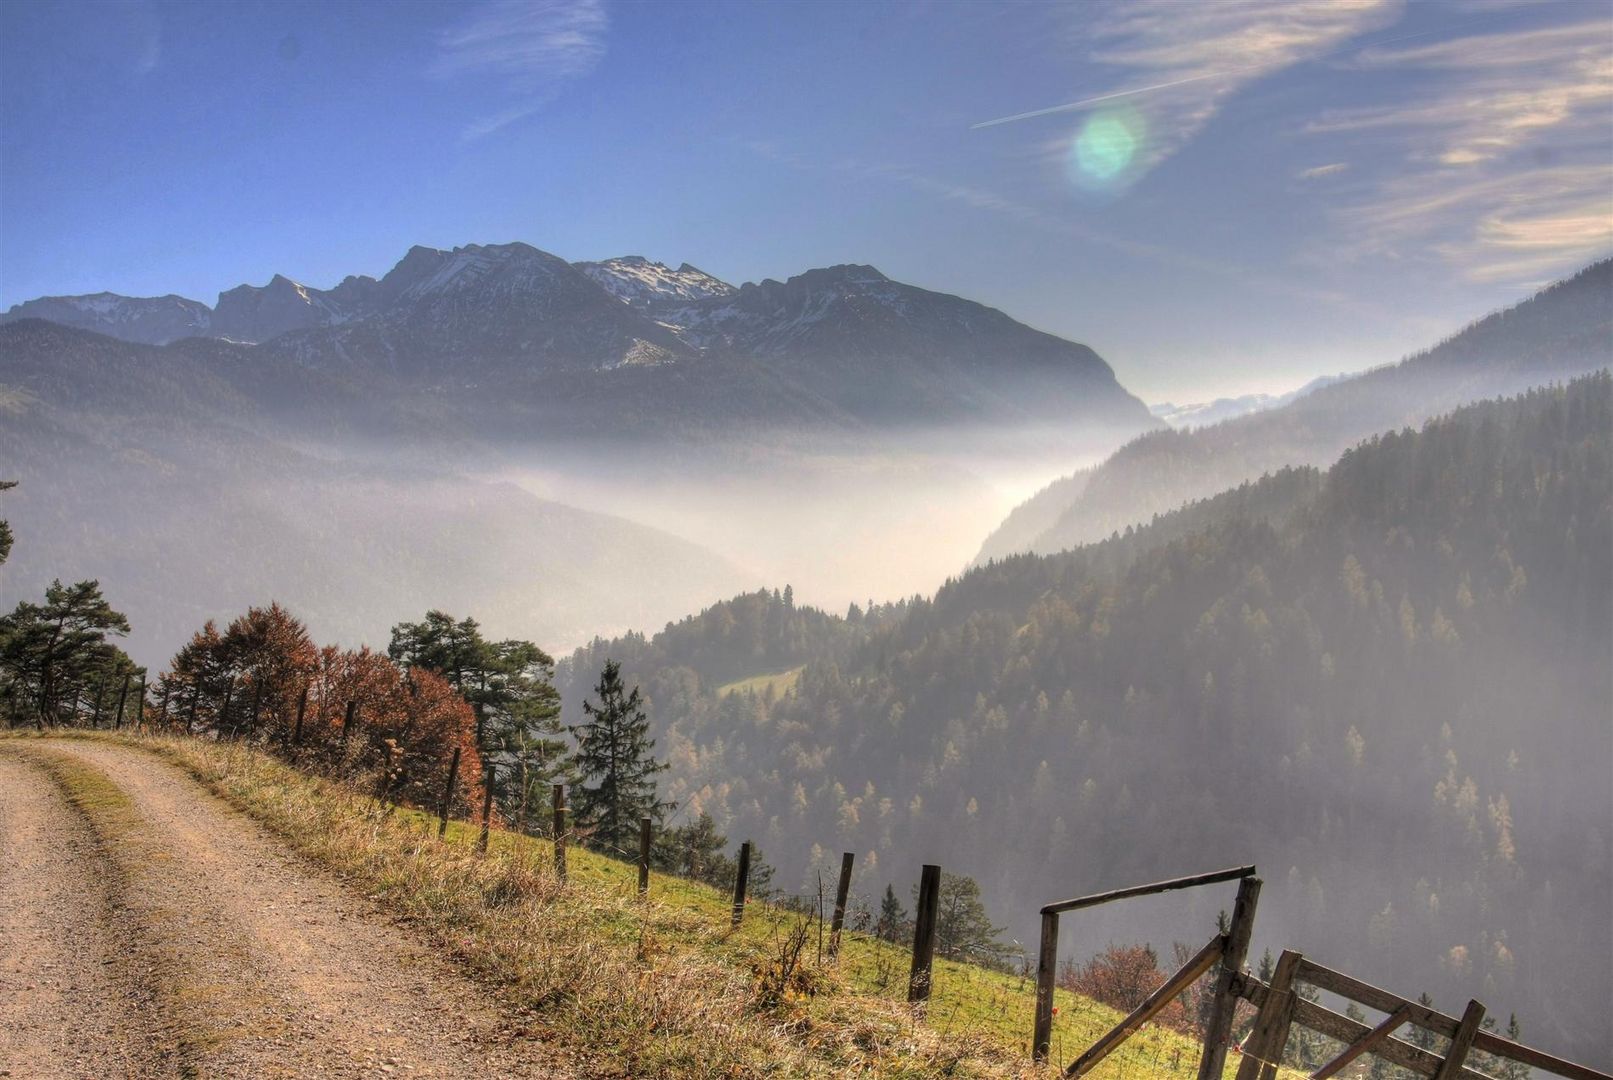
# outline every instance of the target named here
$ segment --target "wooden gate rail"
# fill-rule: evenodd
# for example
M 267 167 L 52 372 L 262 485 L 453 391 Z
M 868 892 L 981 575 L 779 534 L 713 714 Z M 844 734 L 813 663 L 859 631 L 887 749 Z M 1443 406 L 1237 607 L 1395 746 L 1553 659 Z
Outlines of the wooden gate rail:
M 1089 1071 L 1116 1049 L 1133 1033 L 1166 1007 L 1195 981 L 1223 958 L 1228 942 L 1227 935 L 1217 935 L 1178 971 L 1150 995 L 1119 1024 L 1099 1040 L 1065 1070 L 1065 1076 L 1074 1079 Z
M 1038 960 L 1032 1047 L 1034 1060 L 1046 1061 L 1051 1043 L 1053 1002 L 1057 968 L 1057 944 L 1060 914 L 1118 900 L 1157 894 L 1174 890 L 1240 879 L 1240 899 L 1245 899 L 1247 881 L 1254 880 L 1255 867 L 1250 865 L 1088 895 L 1045 905 L 1041 910 L 1041 932 Z M 1101 1059 L 1132 1031 L 1124 1023 L 1109 1035 L 1119 1035 Z M 1218 936 L 1221 953 L 1238 940 L 1240 927 L 1235 925 L 1230 941 Z M 1252 924 L 1253 904 L 1250 900 L 1238 906 L 1244 910 L 1244 921 Z M 1199 974 L 1221 958 L 1219 953 Z M 1246 931 L 1241 937 L 1246 947 L 1249 936 Z M 1099 1048 L 1095 1045 L 1083 1059 Z M 1088 1069 L 1098 1058 L 1084 1066 Z M 1075 1069 L 1080 1060 L 1069 1068 Z
M 1377 1011 L 1404 1015 L 1405 1021 L 1451 1039 L 1470 1033 L 1470 1049 L 1519 1062 L 1571 1080 L 1613 1080 L 1613 1076 L 1477 1028 L 1483 1007 L 1471 1002 L 1465 1015 L 1460 1020 L 1298 956 L 1293 980 L 1308 983 Z M 1448 1059 L 1341 1014 L 1295 995 L 1290 1003 L 1293 1021 L 1352 1048 L 1377 1035 L 1369 1051 L 1386 1061 L 1425 1077 L 1439 1077 L 1443 1080 L 1493 1080 L 1462 1062 L 1451 1068 Z M 1273 994 L 1271 986 L 1248 974 L 1239 981 L 1239 994 L 1263 1011 L 1255 1030 L 1260 1031 L 1268 1013 L 1266 1007 Z M 1280 1060 L 1283 1046 L 1249 1047 L 1268 1061 Z M 1287 1043 L 1284 1026 L 1282 1042 Z

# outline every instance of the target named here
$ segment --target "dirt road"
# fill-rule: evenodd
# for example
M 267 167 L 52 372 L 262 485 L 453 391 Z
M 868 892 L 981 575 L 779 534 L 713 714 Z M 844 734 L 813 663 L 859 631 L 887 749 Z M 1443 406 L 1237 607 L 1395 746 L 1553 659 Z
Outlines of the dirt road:
M 0 741 L 0 1077 L 68 1077 L 555 1077 L 568 1075 L 545 1046 L 429 948 L 350 890 L 283 852 L 274 839 L 173 767 L 135 748 L 82 740 Z

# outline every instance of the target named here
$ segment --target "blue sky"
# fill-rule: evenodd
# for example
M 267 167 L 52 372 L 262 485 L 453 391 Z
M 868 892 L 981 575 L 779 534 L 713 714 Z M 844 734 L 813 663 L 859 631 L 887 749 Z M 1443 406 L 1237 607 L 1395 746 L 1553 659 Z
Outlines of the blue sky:
M 1056 5 L 964 3 L 643 4 L 597 0 L 460 4 L 52 4 L 16 0 L 0 7 L 0 307 L 42 294 L 175 292 L 211 302 L 221 290 L 278 273 L 324 288 L 350 273 L 382 274 L 411 246 L 523 240 L 573 260 L 631 253 L 697 266 L 736 283 L 852 260 L 926 287 L 967 295 L 1099 350 L 1146 400 L 1289 388 L 1317 374 L 1386 362 L 1613 249 L 1613 3 L 1313 1 Z

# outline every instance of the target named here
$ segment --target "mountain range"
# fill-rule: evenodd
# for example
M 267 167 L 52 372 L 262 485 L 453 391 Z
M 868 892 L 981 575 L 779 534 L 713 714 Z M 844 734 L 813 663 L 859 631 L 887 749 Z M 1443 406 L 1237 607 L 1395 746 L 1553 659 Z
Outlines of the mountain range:
M 329 377 L 361 382 L 367 395 L 432 396 L 434 403 L 476 412 L 476 428 L 517 438 L 655 431 L 666 435 L 716 427 L 825 426 L 852 431 L 898 424 L 1026 420 L 1100 424 L 1140 431 L 1154 425 L 1144 405 L 1120 386 L 1107 363 L 1090 349 L 1032 329 L 985 305 L 893 281 L 867 265 L 836 266 L 735 287 L 686 264 L 675 269 L 636 256 L 573 264 L 523 243 L 412 249 L 384 277 L 351 276 L 325 291 L 276 275 L 262 287 L 243 285 L 222 293 L 213 307 L 179 297 L 135 298 L 107 294 L 41 298 L 13 306 L 0 323 L 42 319 L 134 343 L 195 350 L 187 339 L 206 338 L 254 346 L 252 364 L 281 362 Z
M 235 604 L 277 598 L 298 608 L 324 637 L 366 641 L 426 604 L 475 613 L 497 631 L 561 645 L 674 617 L 748 583 L 791 575 L 801 585 L 855 590 L 928 586 L 967 557 L 967 547 L 885 561 L 877 547 L 940 534 L 967 545 L 1000 506 L 980 478 L 956 464 L 966 434 L 1035 426 L 1106 447 L 1156 423 L 1096 354 L 969 301 L 893 281 L 867 265 L 832 267 L 736 287 L 694 268 L 629 257 L 574 264 L 522 243 L 411 250 L 383 277 L 351 276 L 323 291 L 274 275 L 267 285 L 230 288 L 211 306 L 180 297 L 56 296 L 16 305 L 0 319 L 0 461 L 22 486 L 6 496 L 21 542 L 0 586 L 0 601 L 31 595 L 57 574 L 101 577 L 138 626 L 137 656 L 157 658 L 172 650 L 172 637 Z M 919 427 L 944 429 L 947 457 L 912 448 Z
M 1374 433 L 1419 425 L 1436 415 L 1470 401 L 1507 394 L 1598 369 L 1613 360 L 1613 260 L 1603 260 L 1509 308 L 1484 317 L 1436 345 L 1409 358 L 1319 387 L 1281 406 L 1191 429 L 1156 430 L 1137 437 L 1096 466 L 1061 478 L 1015 509 L 982 545 L 976 564 L 1026 551 L 1049 553 L 1097 540 L 1197 499 L 1289 465 L 1327 465 L 1355 441 Z

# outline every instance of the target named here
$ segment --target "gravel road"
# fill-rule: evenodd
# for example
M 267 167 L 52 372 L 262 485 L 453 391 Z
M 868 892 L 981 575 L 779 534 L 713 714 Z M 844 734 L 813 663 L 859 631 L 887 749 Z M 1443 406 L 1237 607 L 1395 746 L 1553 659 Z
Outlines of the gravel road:
M 545 1044 L 429 947 L 358 894 L 285 852 L 275 839 L 174 767 L 135 748 L 74 740 L 0 742 L 0 1077 L 95 1077 L 561 1077 L 569 1074 Z M 80 812 L 58 782 L 64 767 L 94 779 L 114 804 Z

